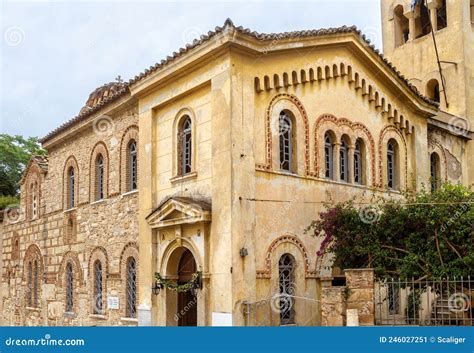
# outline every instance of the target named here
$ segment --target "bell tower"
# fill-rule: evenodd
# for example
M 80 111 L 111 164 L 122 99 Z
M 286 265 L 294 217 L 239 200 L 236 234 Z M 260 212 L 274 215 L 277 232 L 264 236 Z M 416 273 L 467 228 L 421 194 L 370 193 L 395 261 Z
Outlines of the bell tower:
M 447 126 L 454 125 L 453 131 L 471 137 L 474 130 L 474 0 L 381 0 L 383 43 L 384 55 L 421 93 L 440 103 L 440 112 L 434 120 L 442 121 Z M 463 180 L 470 183 L 474 183 L 474 141 L 466 138 L 466 158 L 468 178 Z

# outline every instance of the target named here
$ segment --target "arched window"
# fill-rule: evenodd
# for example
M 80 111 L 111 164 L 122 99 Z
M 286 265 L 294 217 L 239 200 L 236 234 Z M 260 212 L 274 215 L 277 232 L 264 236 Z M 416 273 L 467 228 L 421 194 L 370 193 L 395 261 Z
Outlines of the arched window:
M 354 176 L 354 183 L 358 184 L 362 184 L 363 183 L 362 174 L 363 167 L 362 163 L 362 149 L 361 144 L 362 144 L 360 140 L 357 140 L 355 144 L 353 160 L 354 164 L 353 168 Z
M 431 25 L 429 9 L 427 7 L 424 1 L 422 1 L 416 6 L 420 6 L 420 16 L 416 18 L 415 23 L 415 38 L 419 38 L 430 33 L 431 31 Z
M 131 318 L 135 318 L 137 313 L 136 309 L 137 295 L 137 272 L 136 261 L 134 257 L 130 257 L 127 259 L 126 270 L 126 316 Z
M 447 17 L 447 13 L 446 0 L 441 0 L 441 5 L 437 10 L 437 30 L 440 30 L 446 27 L 447 27 L 448 22 Z
M 192 172 L 192 122 L 189 116 L 185 115 L 182 120 L 182 121 L 178 130 L 178 174 L 182 176 L 188 174 Z
M 329 133 L 326 133 L 324 138 L 325 144 L 325 150 L 324 148 L 325 156 L 325 177 L 328 179 L 333 179 L 333 143 L 332 138 Z
M 340 180 L 346 182 L 348 182 L 348 153 L 346 140 L 342 137 L 341 142 L 339 154 L 340 166 Z
M 402 45 L 408 41 L 409 37 L 409 21 L 404 14 L 403 5 L 398 5 L 394 10 L 394 22 L 395 46 L 397 47 Z
M 280 324 L 282 325 L 295 324 L 295 311 L 294 302 L 295 292 L 294 294 L 295 286 L 295 274 L 294 276 L 295 261 L 293 256 L 287 253 L 282 255 L 279 261 L 279 281 L 280 303 Z
M 93 268 L 93 280 L 94 278 L 93 287 L 93 314 L 103 314 L 103 281 L 102 264 L 100 260 L 95 260 Z
M 391 189 L 397 189 L 399 185 L 398 184 L 398 172 L 399 174 L 398 165 L 398 146 L 395 140 L 391 139 L 387 145 L 387 186 Z
M 281 111 L 279 118 L 279 140 L 280 162 L 280 170 L 292 172 L 292 168 L 293 160 L 292 156 L 294 147 L 293 144 L 293 126 L 291 117 L 284 111 Z
M 433 152 L 430 156 L 430 177 L 431 191 L 433 192 L 438 188 L 440 179 L 440 166 L 439 157 L 437 153 Z
M 39 197 L 38 182 L 36 181 L 30 185 L 30 203 L 31 201 L 30 208 L 31 211 L 30 215 L 31 219 L 36 219 L 38 216 L 38 207 Z
M 71 263 L 69 262 L 66 266 L 65 276 L 66 300 L 66 312 L 73 312 L 74 304 L 73 306 L 74 300 L 74 281 L 73 268 Z
M 96 195 L 95 200 L 100 200 L 104 198 L 104 159 L 102 154 L 98 154 L 97 158 L 96 159 Z
M 33 262 L 31 261 L 28 262 L 27 285 L 27 300 L 29 308 L 34 306 L 33 293 Z
M 430 79 L 432 80 L 428 81 L 426 88 L 426 95 L 431 99 L 437 102 L 440 102 L 440 93 L 439 84 L 437 80 L 435 79 Z
M 136 190 L 137 189 L 138 179 L 138 169 L 137 148 L 137 144 L 135 140 L 131 140 L 128 146 L 128 164 L 127 168 L 128 168 L 127 174 L 128 178 L 128 191 Z
M 68 173 L 68 182 L 67 180 L 68 185 L 67 190 L 68 194 L 67 199 L 67 205 L 69 209 L 74 207 L 75 203 L 75 172 L 73 167 L 70 167 Z

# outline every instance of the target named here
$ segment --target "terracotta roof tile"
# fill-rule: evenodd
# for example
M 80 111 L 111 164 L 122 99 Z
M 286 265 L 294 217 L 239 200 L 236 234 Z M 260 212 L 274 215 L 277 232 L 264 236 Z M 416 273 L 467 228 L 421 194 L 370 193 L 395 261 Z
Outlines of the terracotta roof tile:
M 439 103 L 429 99 L 419 92 L 417 88 L 409 82 L 407 78 L 398 71 L 396 67 L 382 55 L 382 54 L 356 26 L 343 26 L 335 28 L 328 28 L 277 33 L 260 33 L 241 26 L 235 26 L 231 20 L 227 19 L 222 27 L 216 26 L 214 31 L 210 31 L 197 39 L 174 52 L 169 56 L 146 69 L 123 85 L 123 87 L 112 95 L 105 98 L 98 104 L 92 108 L 84 111 L 77 116 L 52 131 L 40 140 L 45 142 L 74 124 L 86 118 L 108 104 L 129 93 L 128 87 L 147 77 L 166 65 L 187 53 L 189 51 L 208 41 L 212 38 L 221 33 L 228 27 L 233 29 L 238 32 L 263 41 L 274 40 L 291 39 L 352 33 L 356 34 L 372 52 L 376 54 L 384 65 L 392 71 L 413 93 L 427 103 L 437 107 Z

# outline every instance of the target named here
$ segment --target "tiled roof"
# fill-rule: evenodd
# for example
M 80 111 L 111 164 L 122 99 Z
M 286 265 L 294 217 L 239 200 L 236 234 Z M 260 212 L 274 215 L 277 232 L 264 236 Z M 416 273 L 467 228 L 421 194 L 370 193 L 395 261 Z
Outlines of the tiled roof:
M 238 32 L 252 37 L 257 40 L 266 41 L 312 37 L 352 33 L 356 34 L 368 47 L 373 52 L 378 56 L 387 67 L 395 73 L 397 77 L 403 81 L 411 90 L 414 93 L 428 103 L 438 107 L 438 103 L 421 94 L 415 86 L 411 84 L 405 76 L 401 74 L 391 62 L 386 59 L 383 55 L 356 26 L 345 26 L 333 28 L 327 28 L 311 30 L 296 31 L 276 33 L 260 33 L 241 26 L 235 26 L 232 21 L 228 18 L 225 22 L 223 27 L 215 27 L 215 31 L 209 31 L 206 35 L 202 35 L 200 39 L 196 39 L 191 43 L 180 49 L 160 62 L 150 67 L 129 81 L 130 86 L 135 83 L 148 76 L 159 69 L 186 53 L 190 50 L 206 42 L 218 34 L 224 31 L 226 27 L 232 28 Z
M 22 174 L 21 178 L 19 182 L 20 186 L 24 182 L 29 170 L 33 164 L 34 163 L 36 163 L 43 173 L 46 173 L 48 170 L 48 158 L 47 156 L 39 155 L 35 155 L 30 158 Z
M 277 33 L 260 33 L 241 26 L 235 26 L 231 20 L 227 19 L 222 27 L 215 27 L 214 31 L 211 31 L 176 51 L 166 58 L 144 70 L 143 72 L 130 79 L 128 83 L 124 83 L 120 90 L 105 98 L 98 104 L 92 108 L 82 112 L 77 116 L 57 128 L 41 139 L 41 142 L 44 142 L 66 129 L 77 122 L 83 120 L 104 106 L 129 93 L 128 87 L 147 77 L 193 49 L 208 41 L 228 28 L 233 29 L 239 33 L 249 36 L 257 40 L 263 41 L 267 41 L 287 39 L 294 39 L 352 33 L 356 34 L 371 51 L 377 55 L 383 64 L 389 69 L 417 96 L 427 103 L 437 107 L 440 104 L 422 95 L 415 86 L 411 84 L 405 76 L 401 74 L 393 64 L 385 58 L 382 54 L 356 26 L 344 26 L 340 27 L 311 30 L 296 31 Z

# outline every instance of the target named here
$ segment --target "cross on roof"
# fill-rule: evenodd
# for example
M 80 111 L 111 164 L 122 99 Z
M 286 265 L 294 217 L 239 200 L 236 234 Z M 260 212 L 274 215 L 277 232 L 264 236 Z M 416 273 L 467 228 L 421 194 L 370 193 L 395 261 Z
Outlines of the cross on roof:
M 123 82 L 123 78 L 122 80 L 121 75 L 119 75 L 115 78 L 117 82 L 122 83 Z

